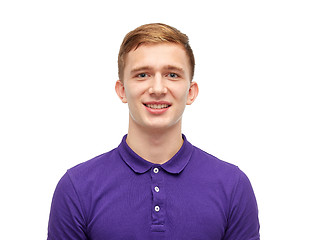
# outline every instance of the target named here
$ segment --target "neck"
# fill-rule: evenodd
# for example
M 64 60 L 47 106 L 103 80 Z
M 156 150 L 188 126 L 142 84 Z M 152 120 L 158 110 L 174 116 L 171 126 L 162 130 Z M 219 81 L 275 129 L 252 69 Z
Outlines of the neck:
M 150 162 L 157 164 L 163 164 L 169 160 L 178 152 L 181 147 L 183 143 L 182 135 L 181 130 L 181 122 L 171 128 L 165 129 L 144 129 L 133 126 L 130 122 L 126 141 L 130 148 L 136 153 L 144 159 Z

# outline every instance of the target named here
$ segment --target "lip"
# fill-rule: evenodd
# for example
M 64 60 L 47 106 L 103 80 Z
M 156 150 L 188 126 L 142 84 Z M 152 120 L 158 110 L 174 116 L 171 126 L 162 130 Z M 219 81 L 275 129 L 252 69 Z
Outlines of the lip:
M 156 114 L 157 115 L 165 113 L 171 106 L 171 103 L 166 101 L 150 101 L 148 102 L 144 102 L 143 104 L 147 111 L 153 114 Z M 153 105 L 152 104 L 158 105 L 165 104 L 170 106 L 166 108 L 156 109 L 150 108 L 146 106 L 149 104 Z

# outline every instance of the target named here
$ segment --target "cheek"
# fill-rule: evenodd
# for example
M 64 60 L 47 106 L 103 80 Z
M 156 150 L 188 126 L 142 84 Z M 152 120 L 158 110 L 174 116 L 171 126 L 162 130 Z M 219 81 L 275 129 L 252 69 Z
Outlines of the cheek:
M 189 81 L 185 79 L 180 79 L 182 80 L 172 81 L 168 81 L 167 84 L 167 88 L 171 90 L 173 95 L 182 96 L 180 95 L 185 96 L 187 94 L 190 87 L 190 83 Z
M 135 102 L 140 102 L 141 97 L 144 95 L 145 91 L 143 87 L 139 85 L 130 84 L 125 87 L 125 93 L 128 103 L 129 104 L 133 105 L 137 103 Z
M 176 91 L 173 91 L 173 94 L 176 99 L 181 103 L 186 103 L 187 99 L 188 99 L 189 89 L 188 87 L 184 86 L 180 86 L 176 88 Z

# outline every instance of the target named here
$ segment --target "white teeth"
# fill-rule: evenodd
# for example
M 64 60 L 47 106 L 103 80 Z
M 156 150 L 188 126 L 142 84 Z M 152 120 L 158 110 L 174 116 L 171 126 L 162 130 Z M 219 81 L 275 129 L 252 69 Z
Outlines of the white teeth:
M 166 104 L 146 104 L 146 106 L 153 109 L 158 109 L 167 108 L 170 106 Z

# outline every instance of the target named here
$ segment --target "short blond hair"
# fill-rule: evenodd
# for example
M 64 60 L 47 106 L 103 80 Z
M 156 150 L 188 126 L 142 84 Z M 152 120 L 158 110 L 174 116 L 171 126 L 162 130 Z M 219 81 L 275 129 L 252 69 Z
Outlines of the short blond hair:
M 175 28 L 165 24 L 159 23 L 154 23 L 150 24 L 146 24 L 139 27 L 130 32 L 125 36 L 121 45 L 118 57 L 118 71 L 119 79 L 123 82 L 123 76 L 125 64 L 126 55 L 132 50 L 137 49 L 140 45 L 145 44 L 173 43 L 183 46 L 189 59 L 190 66 L 191 72 L 191 80 L 193 79 L 195 67 L 195 61 L 192 49 L 191 49 L 188 36 Z

